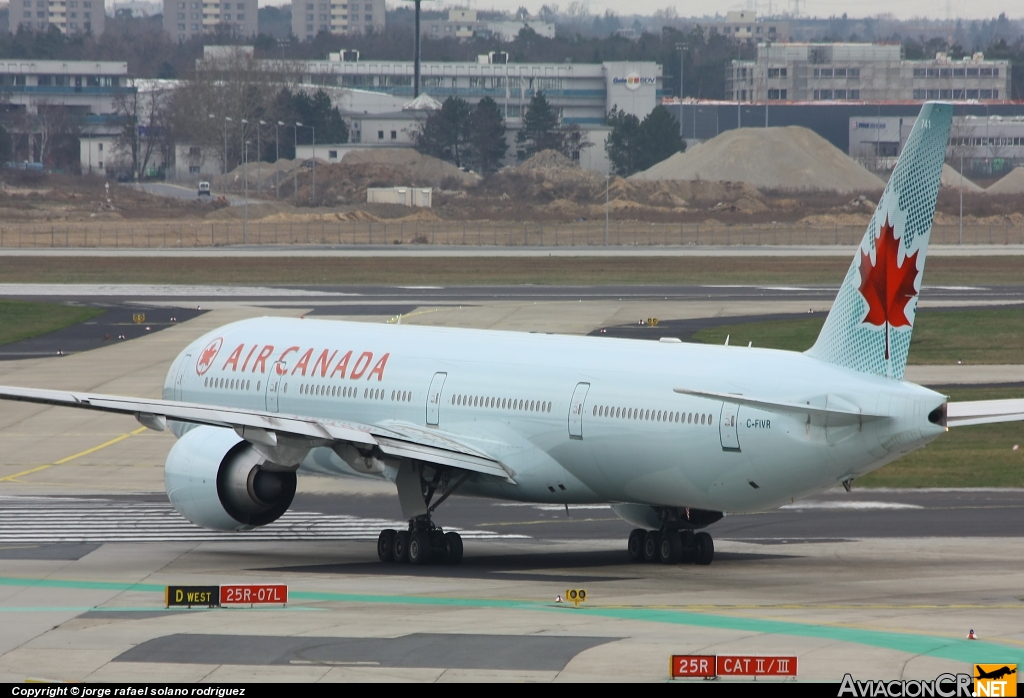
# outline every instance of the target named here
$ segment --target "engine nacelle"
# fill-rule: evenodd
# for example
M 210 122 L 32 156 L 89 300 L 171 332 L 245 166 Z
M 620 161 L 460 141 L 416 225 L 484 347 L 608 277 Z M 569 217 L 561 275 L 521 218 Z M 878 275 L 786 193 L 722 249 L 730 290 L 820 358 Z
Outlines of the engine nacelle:
M 191 522 L 205 528 L 223 531 L 242 531 L 268 524 L 280 518 L 292 503 L 296 489 L 296 472 L 273 465 L 268 468 L 264 457 L 232 430 L 208 426 L 199 426 L 185 433 L 170 450 L 165 466 L 165 484 L 168 496 L 175 509 Z

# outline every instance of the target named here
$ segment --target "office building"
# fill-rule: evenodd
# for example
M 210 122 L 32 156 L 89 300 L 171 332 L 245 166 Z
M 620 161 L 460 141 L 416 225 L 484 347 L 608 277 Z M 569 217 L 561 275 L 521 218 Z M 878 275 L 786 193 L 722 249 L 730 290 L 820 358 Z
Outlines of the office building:
M 743 102 L 782 101 L 800 102 L 815 101 L 855 101 L 878 102 L 944 100 L 1004 101 L 1011 99 L 1010 63 L 1006 60 L 988 60 L 980 52 L 957 61 L 942 53 L 928 60 L 903 60 L 899 44 L 817 44 L 809 43 L 775 44 L 766 42 L 758 44 L 755 61 L 732 61 L 726 69 L 726 99 Z

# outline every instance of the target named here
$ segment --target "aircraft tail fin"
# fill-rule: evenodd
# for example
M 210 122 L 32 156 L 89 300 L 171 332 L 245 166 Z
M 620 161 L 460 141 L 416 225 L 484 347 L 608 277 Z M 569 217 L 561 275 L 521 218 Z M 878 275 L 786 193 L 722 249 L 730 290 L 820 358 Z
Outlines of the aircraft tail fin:
M 824 361 L 860 371 L 903 380 L 937 197 L 953 111 L 952 104 L 929 102 L 924 105 L 882 196 L 817 341 L 806 354 Z

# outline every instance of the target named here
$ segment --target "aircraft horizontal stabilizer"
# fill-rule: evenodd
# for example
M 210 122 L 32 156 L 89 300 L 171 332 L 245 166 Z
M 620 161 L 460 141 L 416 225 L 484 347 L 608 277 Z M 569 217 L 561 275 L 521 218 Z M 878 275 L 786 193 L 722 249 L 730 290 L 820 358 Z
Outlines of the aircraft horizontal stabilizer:
M 738 394 L 724 393 L 683 388 L 674 388 L 675 393 L 690 395 L 755 407 L 770 412 L 794 414 L 794 413 L 825 417 L 825 416 L 847 418 L 853 421 L 868 419 L 882 419 L 885 415 L 870 414 L 862 411 L 854 405 L 831 396 L 821 396 L 821 405 L 815 405 L 808 402 L 795 402 L 758 398 Z
M 509 472 L 497 461 L 452 439 L 404 425 L 381 426 L 316 419 L 256 410 L 164 400 L 5 386 L 0 386 L 0 399 L 134 415 L 140 424 L 162 432 L 167 420 L 234 429 L 239 436 L 254 443 L 269 445 L 276 443 L 277 434 L 305 440 L 309 447 L 345 442 L 364 447 L 378 447 L 383 453 L 494 476 L 514 484 Z
M 1016 421 L 1024 421 L 1024 399 L 1008 399 L 1004 400 L 996 400 L 953 402 L 947 404 L 946 419 L 946 425 L 950 427 Z

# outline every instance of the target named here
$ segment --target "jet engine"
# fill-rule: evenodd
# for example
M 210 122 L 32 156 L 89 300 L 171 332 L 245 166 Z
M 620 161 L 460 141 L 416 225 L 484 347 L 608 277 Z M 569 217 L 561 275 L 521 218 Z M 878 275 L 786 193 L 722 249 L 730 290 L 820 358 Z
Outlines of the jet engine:
M 208 426 L 199 426 L 185 433 L 170 450 L 165 466 L 165 484 L 168 496 L 175 509 L 191 522 L 205 528 L 223 531 L 242 531 L 268 524 L 280 518 L 292 503 L 296 489 L 296 470 L 268 462 L 249 442 L 242 439 L 232 430 Z

